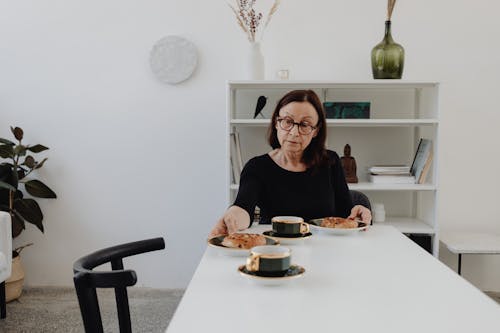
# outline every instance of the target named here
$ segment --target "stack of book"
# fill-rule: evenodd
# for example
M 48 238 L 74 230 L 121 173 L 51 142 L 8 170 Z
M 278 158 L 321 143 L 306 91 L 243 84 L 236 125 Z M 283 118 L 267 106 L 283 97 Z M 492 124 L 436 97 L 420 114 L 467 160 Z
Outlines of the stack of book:
M 239 136 L 238 132 L 230 133 L 230 163 L 232 171 L 231 174 L 232 175 L 231 180 L 233 184 L 239 184 L 240 180 L 240 175 L 244 164 L 243 163 L 240 144 Z
M 425 182 L 431 166 L 433 156 L 432 145 L 432 141 L 428 139 L 420 139 L 411 167 L 404 165 L 376 165 L 369 168 L 370 176 L 370 180 L 372 183 L 383 184 L 421 184 Z
M 399 165 L 376 165 L 369 168 L 370 176 L 370 180 L 372 183 L 383 184 L 414 184 L 416 179 L 415 176 L 411 175 L 409 166 Z

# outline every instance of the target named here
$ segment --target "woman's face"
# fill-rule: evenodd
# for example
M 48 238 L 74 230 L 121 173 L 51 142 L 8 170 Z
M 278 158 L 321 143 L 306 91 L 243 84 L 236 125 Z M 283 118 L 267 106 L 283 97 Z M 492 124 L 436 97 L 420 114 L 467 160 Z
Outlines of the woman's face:
M 302 153 L 310 143 L 313 138 L 317 135 L 318 129 L 316 128 L 312 130 L 308 135 L 303 133 L 308 131 L 308 126 L 316 127 L 318 122 L 318 115 L 314 107 L 308 102 L 291 102 L 281 108 L 276 122 L 277 136 L 282 150 L 292 153 Z M 295 123 L 300 123 L 301 129 L 299 129 L 299 126 L 294 124 L 289 130 L 284 130 L 280 124 L 280 119 L 285 119 L 281 121 L 283 125 L 292 121 Z

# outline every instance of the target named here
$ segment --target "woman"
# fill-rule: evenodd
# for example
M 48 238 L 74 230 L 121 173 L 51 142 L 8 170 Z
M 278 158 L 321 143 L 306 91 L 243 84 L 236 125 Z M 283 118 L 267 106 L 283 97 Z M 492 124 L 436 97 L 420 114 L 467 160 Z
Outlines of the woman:
M 260 207 L 261 223 L 269 223 L 273 216 L 293 215 L 303 217 L 305 221 L 315 218 L 334 216 L 353 218 L 357 217 L 367 224 L 371 222 L 371 211 L 360 205 L 353 206 L 338 153 L 325 149 L 326 135 L 326 121 L 320 98 L 311 90 L 296 90 L 288 93 L 280 99 L 273 113 L 267 139 L 273 150 L 266 154 L 252 158 L 242 170 L 238 194 L 234 203 L 224 214 L 211 231 L 210 236 L 232 233 L 248 228 L 252 223 L 255 206 Z

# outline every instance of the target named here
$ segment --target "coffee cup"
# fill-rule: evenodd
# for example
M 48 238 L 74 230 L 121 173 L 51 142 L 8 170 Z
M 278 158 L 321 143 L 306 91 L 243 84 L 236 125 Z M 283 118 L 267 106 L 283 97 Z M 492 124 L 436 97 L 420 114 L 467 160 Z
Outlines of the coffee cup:
M 278 234 L 296 236 L 303 234 L 309 233 L 309 225 L 304 222 L 303 218 L 295 216 L 274 216 L 271 220 L 273 232 Z
M 246 262 L 246 270 L 260 276 L 268 276 L 270 277 L 283 276 L 290 267 L 291 261 L 291 251 L 288 247 L 264 245 L 262 246 L 257 246 L 252 248 Z

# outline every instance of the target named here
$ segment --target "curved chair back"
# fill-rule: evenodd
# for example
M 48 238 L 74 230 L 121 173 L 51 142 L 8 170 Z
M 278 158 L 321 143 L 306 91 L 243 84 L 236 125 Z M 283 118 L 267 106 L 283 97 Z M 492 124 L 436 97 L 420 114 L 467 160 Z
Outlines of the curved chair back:
M 103 328 L 96 291 L 96 288 L 114 288 L 119 322 L 120 332 L 131 332 L 131 325 L 127 291 L 126 287 L 135 285 L 137 281 L 137 277 L 135 271 L 131 270 L 124 270 L 122 258 L 144 253 L 164 249 L 165 243 L 163 238 L 155 238 L 123 244 L 99 250 L 83 257 L 77 260 L 73 266 L 75 288 L 77 295 L 84 325 L 86 332 L 103 332 Z M 93 271 L 94 268 L 108 262 L 111 263 L 112 271 Z
M 11 217 L 9 213 L 4 211 L 0 211 L 0 318 L 6 318 L 5 286 L 5 281 L 9 278 L 11 274 L 12 264 L 12 245 L 11 222 Z
M 362 192 L 355 190 L 350 190 L 350 193 L 352 201 L 354 205 L 361 205 L 371 210 L 371 204 L 369 198 Z

